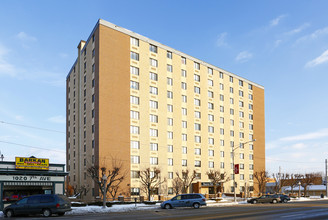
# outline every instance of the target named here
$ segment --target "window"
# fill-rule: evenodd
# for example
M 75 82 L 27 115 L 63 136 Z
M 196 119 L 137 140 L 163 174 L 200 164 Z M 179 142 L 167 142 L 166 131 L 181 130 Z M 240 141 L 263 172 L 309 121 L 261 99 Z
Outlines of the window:
M 224 129 L 222 128 L 220 128 L 220 135 L 224 135 Z
M 243 97 L 244 95 L 243 91 L 239 90 L 239 96 Z
M 244 153 L 240 153 L 239 155 L 241 156 L 238 158 L 243 159 L 244 159 Z
M 194 80 L 198 82 L 200 82 L 200 76 L 196 74 L 194 74 Z
M 182 159 L 182 166 L 187 166 L 187 160 L 186 159 Z
M 211 86 L 215 85 L 213 84 L 213 80 L 208 79 L 210 80 L 208 80 L 208 85 Z
M 240 111 L 239 113 L 239 117 L 244 118 L 244 112 Z
M 239 138 L 244 138 L 244 133 L 243 132 L 239 132 Z
M 249 149 L 251 150 L 255 149 L 254 148 L 253 144 L 249 144 Z
M 253 164 L 249 164 L 249 170 L 253 170 L 254 169 L 254 165 Z
M 187 103 L 187 96 L 183 95 L 182 96 L 182 102 Z
M 230 98 L 230 104 L 234 104 L 234 99 L 232 98 Z
M 230 136 L 233 137 L 234 137 L 234 131 L 232 130 L 230 130 Z
M 230 115 L 234 115 L 234 109 L 230 109 Z
M 168 152 L 173 152 L 173 145 L 168 145 Z
M 249 110 L 253 110 L 253 105 L 251 104 L 249 104 Z
M 187 115 L 187 109 L 186 108 L 182 108 L 182 115 Z
M 150 65 L 154 67 L 157 67 L 158 65 L 158 61 L 154 59 L 150 58 Z
M 139 149 L 140 148 L 140 144 L 139 141 L 131 141 L 130 144 L 131 148 L 134 149 Z
M 140 176 L 140 171 L 133 171 L 132 169 L 131 174 L 131 178 L 139 178 Z
M 167 133 L 167 138 L 169 139 L 173 139 L 173 132 L 169 131 Z
M 243 101 L 239 101 L 239 107 L 244 107 L 244 102 Z
M 173 166 L 173 158 L 168 158 L 168 166 Z
M 208 116 L 208 120 L 210 121 L 214 121 L 214 115 L 210 114 Z
M 209 168 L 214 168 L 214 162 L 213 161 L 209 161 L 208 164 Z
M 208 96 L 209 98 L 213 98 L 214 97 L 214 93 L 212 91 L 208 91 Z
M 201 149 L 199 148 L 195 148 L 195 155 L 201 155 Z
M 139 39 L 138 39 L 131 37 L 130 40 L 131 45 L 138 46 L 139 46 Z
M 153 151 L 158 151 L 158 144 L 156 143 L 150 143 L 150 150 Z
M 224 84 L 221 83 L 219 84 L 220 90 L 224 90 Z
M 187 134 L 182 134 L 182 141 L 187 141 Z
M 173 118 L 167 118 L 168 124 L 169 126 L 173 126 Z
M 185 57 L 181 57 L 181 60 L 182 64 L 186 65 L 186 58 Z
M 169 72 L 173 72 L 173 68 L 172 65 L 167 64 L 167 71 Z
M 224 158 L 224 151 L 220 151 L 220 157 L 223 158 Z
M 149 48 L 151 52 L 156 53 L 157 53 L 157 46 L 151 45 L 151 43 Z
M 171 91 L 167 91 L 167 98 L 173 99 L 173 92 Z
M 231 76 L 229 76 L 229 80 L 232 84 L 233 82 L 233 77 Z
M 156 115 L 150 114 L 150 122 L 154 123 L 158 123 L 158 116 Z
M 208 144 L 210 145 L 214 145 L 214 138 L 208 138 Z
M 243 81 L 241 80 L 239 80 L 239 86 L 243 86 Z
M 150 136 L 155 137 L 159 136 L 158 135 L 158 130 L 156 129 L 150 129 Z
M 130 111 L 130 118 L 133 119 L 137 119 L 138 121 L 139 117 L 139 112 L 134 111 Z
M 220 106 L 220 112 L 224 112 L 224 106 Z
M 244 180 L 244 174 L 240 174 L 240 180 Z
M 208 74 L 214 75 L 213 74 L 213 69 L 212 68 L 208 68 Z
M 214 150 L 210 150 L 212 149 L 208 150 L 208 156 L 214 156 Z
M 195 160 L 195 167 L 201 167 L 201 161 L 197 160 Z
M 167 57 L 168 59 L 172 59 L 172 52 L 167 51 Z
M 187 147 L 183 146 L 182 149 L 182 154 L 187 154 Z
M 130 52 L 130 55 L 131 59 L 139 61 L 139 54 L 134 52 Z
M 198 70 L 200 70 L 200 64 L 196 62 L 194 62 L 194 68 Z
M 194 126 L 195 126 L 195 130 L 196 130 L 200 131 L 201 129 L 201 124 L 197 123 L 195 123 Z
M 200 87 L 195 86 L 194 88 L 194 92 L 198 94 L 200 94 Z
M 181 88 L 185 90 L 187 89 L 187 84 L 184 82 L 181 83 Z
M 249 99 L 252 100 L 253 100 L 253 95 L 251 94 L 249 94 Z
M 131 156 L 131 163 L 134 164 L 139 164 L 140 162 L 140 157 L 138 156 Z
M 130 96 L 130 103 L 133 104 L 137 104 L 138 106 L 139 102 L 139 97 L 134 96 Z
M 253 115 L 251 114 L 249 114 L 249 120 L 253 120 Z
M 139 83 L 134 81 L 130 81 L 130 88 L 137 90 L 139 90 Z
M 194 99 L 194 102 L 195 106 L 200 106 L 200 99 Z
M 249 160 L 253 160 L 253 154 L 250 154 L 249 156 Z
M 195 111 L 195 118 L 201 118 L 201 112 L 197 111 Z
M 223 73 L 221 72 L 219 72 L 219 76 L 222 80 L 223 78 Z
M 208 126 L 208 132 L 210 133 L 214 133 L 214 127 L 212 126 Z
M 156 101 L 150 100 L 150 108 L 157 109 L 158 109 L 158 102 Z
M 150 164 L 153 165 L 158 165 L 158 158 L 156 157 L 150 157 Z
M 151 86 L 150 87 L 150 93 L 156 95 L 158 94 L 158 88 Z
M 186 70 L 181 70 L 181 75 L 182 77 L 186 77 L 187 75 L 187 74 Z
M 168 77 L 167 80 L 167 85 L 168 85 L 172 86 L 173 84 L 173 79 Z
M 131 188 L 131 196 L 139 196 L 140 194 L 140 188 Z
M 168 179 L 173 179 L 173 172 L 168 172 Z M 170 193 L 173 194 L 173 193 L 174 192 Z M 173 192 L 173 189 L 172 190 Z
M 249 134 L 249 140 L 253 140 L 253 134 Z
M 208 109 L 214 109 L 214 104 L 209 102 L 208 103 Z
M 137 126 L 130 126 L 130 133 L 133 134 L 139 134 L 139 127 Z
M 201 137 L 199 136 L 195 136 L 195 142 L 197 143 L 201 143 Z
M 201 173 L 195 173 L 195 179 L 201 179 Z
M 240 163 L 240 167 L 239 168 L 243 170 L 244 168 L 244 164 L 242 163 Z
M 220 146 L 224 146 L 224 140 L 220 139 Z
M 229 91 L 231 92 L 229 93 L 234 93 L 234 91 L 233 87 L 230 87 Z
M 168 110 L 168 112 L 173 112 L 173 105 L 168 104 L 167 106 Z
M 220 123 L 223 124 L 224 124 L 224 117 L 220 117 Z
M 187 121 L 182 121 L 182 128 L 187 128 Z
M 220 162 L 220 168 L 224 169 L 224 162 Z
M 244 122 L 239 122 L 239 126 L 240 128 L 244 128 Z
M 150 79 L 156 81 L 158 80 L 158 75 L 156 73 L 150 72 Z
M 224 95 L 221 94 L 220 97 L 220 101 L 224 101 Z

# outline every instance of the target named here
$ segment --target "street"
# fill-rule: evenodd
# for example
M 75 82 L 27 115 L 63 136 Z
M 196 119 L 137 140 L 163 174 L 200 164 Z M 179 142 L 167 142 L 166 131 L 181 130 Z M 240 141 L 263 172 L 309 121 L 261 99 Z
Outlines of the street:
M 126 212 L 121 212 L 101 214 L 71 215 L 66 215 L 62 217 L 51 217 L 58 219 L 113 219 L 265 219 L 275 219 L 279 218 L 284 219 L 328 219 L 328 200 L 317 200 L 313 201 L 294 202 L 278 204 L 247 204 L 231 206 L 209 207 L 203 207 L 199 209 L 187 208 L 181 208 L 166 210 L 160 209 Z M 44 219 L 46 218 L 40 217 L 18 217 L 13 219 Z

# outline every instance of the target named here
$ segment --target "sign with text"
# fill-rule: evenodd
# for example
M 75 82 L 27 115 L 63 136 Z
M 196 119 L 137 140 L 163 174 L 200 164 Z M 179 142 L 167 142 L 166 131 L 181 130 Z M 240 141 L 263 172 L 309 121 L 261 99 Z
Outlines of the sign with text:
M 234 167 L 234 174 L 239 174 L 239 164 L 235 164 Z
M 16 157 L 15 159 L 15 163 L 16 169 L 25 169 L 42 170 L 49 170 L 49 159 L 39 158 L 32 158 L 20 157 Z

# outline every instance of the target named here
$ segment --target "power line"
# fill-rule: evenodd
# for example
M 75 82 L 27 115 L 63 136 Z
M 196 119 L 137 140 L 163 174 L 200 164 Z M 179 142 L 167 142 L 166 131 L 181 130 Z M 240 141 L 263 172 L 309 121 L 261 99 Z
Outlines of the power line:
M 62 153 L 64 153 L 67 151 L 61 150 L 48 149 L 46 148 L 36 147 L 28 145 L 11 142 L 3 141 L 0 140 L 1 143 L 3 143 L 15 145 L 25 147 L 44 150 L 50 151 L 54 151 Z
M 61 133 L 66 134 L 66 132 L 56 130 L 43 128 L 32 126 L 15 123 L 13 123 L 2 121 L 0 121 L 0 123 L 5 124 L 17 126 L 29 128 L 40 130 L 51 132 Z

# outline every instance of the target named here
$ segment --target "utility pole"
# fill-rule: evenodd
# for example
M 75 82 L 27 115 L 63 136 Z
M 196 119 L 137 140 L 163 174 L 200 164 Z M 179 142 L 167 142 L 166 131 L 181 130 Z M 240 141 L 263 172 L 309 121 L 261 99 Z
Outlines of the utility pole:
M 325 174 L 326 188 L 326 196 L 328 199 L 328 186 L 327 185 L 328 177 L 327 174 L 328 176 L 327 171 L 327 167 L 328 169 L 327 163 L 327 159 L 325 159 Z

